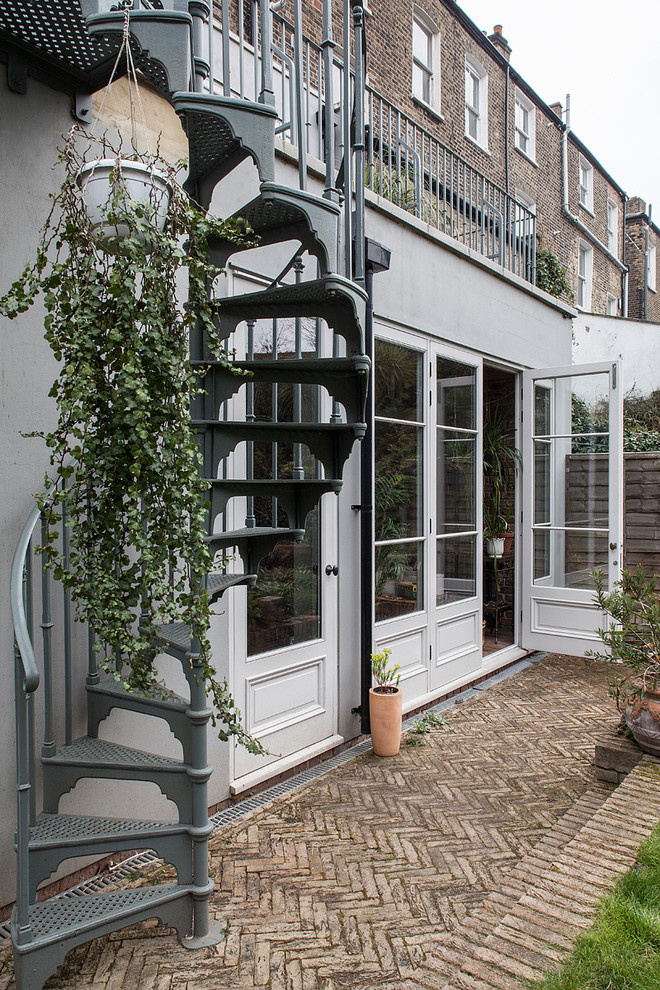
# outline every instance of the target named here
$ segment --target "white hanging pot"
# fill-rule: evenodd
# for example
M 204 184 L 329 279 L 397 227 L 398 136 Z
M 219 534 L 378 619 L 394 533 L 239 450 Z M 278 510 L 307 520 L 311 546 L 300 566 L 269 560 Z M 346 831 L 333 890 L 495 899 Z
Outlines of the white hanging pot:
M 498 537 L 494 538 L 486 538 L 486 552 L 489 557 L 495 557 L 499 558 L 503 556 L 504 546 L 504 537 Z
M 121 241 L 131 233 L 127 223 L 111 224 L 107 222 L 107 214 L 111 200 L 121 183 L 125 191 L 127 198 L 138 204 L 148 204 L 153 225 L 162 231 L 165 224 L 172 188 L 170 181 L 164 174 L 148 164 L 138 161 L 122 159 L 103 159 L 87 163 L 80 171 L 77 177 L 89 217 L 94 227 L 104 231 L 102 246 L 111 254 L 121 250 Z M 140 230 L 137 235 L 142 244 L 147 242 L 147 236 Z

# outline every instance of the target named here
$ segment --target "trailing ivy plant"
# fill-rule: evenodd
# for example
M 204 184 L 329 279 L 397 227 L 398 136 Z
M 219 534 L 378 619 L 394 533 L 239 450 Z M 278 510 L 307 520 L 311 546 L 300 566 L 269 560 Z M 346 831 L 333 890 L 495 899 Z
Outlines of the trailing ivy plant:
M 574 298 L 574 294 L 568 282 L 566 272 L 555 255 L 548 249 L 541 249 L 537 252 L 536 261 L 536 286 L 555 297 L 565 296 L 572 302 Z
M 43 435 L 50 452 L 51 467 L 40 502 L 47 515 L 47 535 L 41 550 L 55 575 L 72 592 L 78 618 L 90 622 L 107 667 L 132 690 L 146 691 L 155 684 L 155 626 L 165 622 L 184 622 L 201 645 L 199 675 L 203 676 L 216 707 L 220 739 L 234 736 L 252 752 L 264 752 L 260 744 L 246 733 L 226 683 L 219 681 L 211 661 L 209 644 L 210 606 L 201 576 L 213 567 L 205 539 L 208 496 L 200 476 L 200 450 L 190 426 L 189 399 L 201 386 L 188 358 L 190 326 L 199 319 L 212 353 L 217 359 L 228 361 L 214 325 L 207 289 L 219 272 L 208 262 L 208 241 L 213 235 L 241 241 L 247 233 L 238 222 L 217 220 L 196 209 L 175 180 L 175 171 L 157 155 L 151 164 L 169 177 L 172 194 L 163 231 L 154 223 L 155 206 L 130 200 L 121 181 L 116 181 L 106 207 L 108 223 L 127 223 L 131 232 L 114 255 L 103 248 L 103 232 L 92 227 L 77 178 L 84 161 L 81 132 L 73 128 L 59 155 L 65 178 L 47 219 L 36 258 L 0 301 L 0 313 L 12 319 L 27 309 L 41 293 L 46 310 L 45 336 L 61 369 L 50 393 L 59 410 L 56 427 Z M 70 562 L 66 568 L 58 547 L 58 531 L 64 523 L 70 530 Z M 188 307 L 177 303 L 177 280 L 182 269 L 188 270 Z

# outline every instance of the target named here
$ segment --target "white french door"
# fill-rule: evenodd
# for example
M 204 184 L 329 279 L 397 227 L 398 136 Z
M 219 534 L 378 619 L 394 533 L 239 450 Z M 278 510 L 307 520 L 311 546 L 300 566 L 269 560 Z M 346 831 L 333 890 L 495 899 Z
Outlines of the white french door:
M 621 362 L 529 371 L 523 374 L 522 430 L 523 446 L 523 475 L 522 646 L 527 649 L 540 649 L 580 655 L 600 644 L 596 631 L 606 620 L 593 603 L 594 589 L 593 570 L 601 570 L 610 589 L 619 578 L 623 559 L 622 541 L 623 531 L 623 395 Z
M 482 661 L 481 641 L 482 613 L 481 591 L 482 583 L 481 525 L 482 471 L 482 369 L 480 360 L 462 352 L 436 347 L 431 352 L 431 441 L 435 468 L 431 477 L 431 496 L 429 518 L 429 554 L 431 558 L 431 578 L 429 591 L 430 637 L 430 690 L 434 692 L 478 670 Z

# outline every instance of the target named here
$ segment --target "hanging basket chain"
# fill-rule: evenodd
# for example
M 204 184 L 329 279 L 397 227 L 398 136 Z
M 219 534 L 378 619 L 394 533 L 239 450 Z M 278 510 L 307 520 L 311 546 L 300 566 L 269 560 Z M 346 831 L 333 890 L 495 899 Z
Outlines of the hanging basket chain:
M 141 97 L 136 68 L 130 42 L 130 12 L 132 8 L 132 0 L 123 0 L 124 18 L 122 41 L 109 79 L 104 91 L 100 105 L 92 125 L 92 132 L 96 131 L 111 86 L 117 74 L 122 55 L 125 54 L 126 61 L 131 127 L 131 145 L 135 154 L 138 154 L 137 137 L 136 103 L 139 111 L 149 158 L 153 158 L 153 154 L 143 105 Z

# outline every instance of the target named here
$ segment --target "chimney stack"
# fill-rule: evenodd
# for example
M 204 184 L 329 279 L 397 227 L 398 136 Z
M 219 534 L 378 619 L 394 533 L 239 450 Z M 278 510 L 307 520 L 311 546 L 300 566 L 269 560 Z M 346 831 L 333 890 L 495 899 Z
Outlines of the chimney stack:
M 502 34 L 502 24 L 494 25 L 494 33 L 488 36 L 489 41 L 500 50 L 504 57 L 509 61 L 512 50 L 509 45 L 507 39 Z

